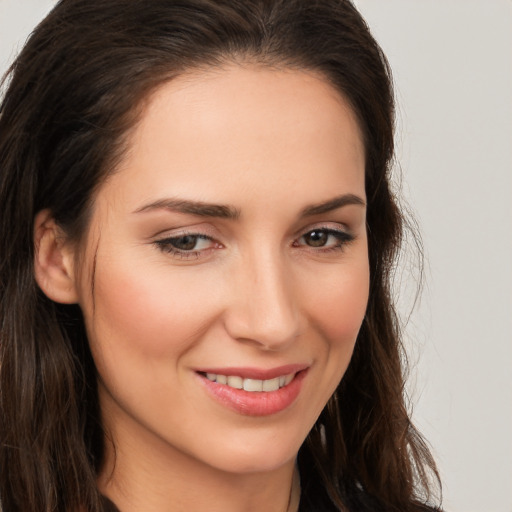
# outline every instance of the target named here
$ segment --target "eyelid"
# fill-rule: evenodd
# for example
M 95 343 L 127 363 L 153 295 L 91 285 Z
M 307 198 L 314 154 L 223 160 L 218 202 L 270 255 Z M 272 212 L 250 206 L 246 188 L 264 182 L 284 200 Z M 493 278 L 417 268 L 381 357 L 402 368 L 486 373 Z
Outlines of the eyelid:
M 155 240 L 158 238 L 177 238 L 183 236 L 203 236 L 211 238 L 215 238 L 217 235 L 217 230 L 214 229 L 210 223 L 194 223 L 189 225 L 169 226 L 164 229 L 160 229 L 152 234 L 148 239 Z
M 320 222 L 309 225 L 297 231 L 295 237 L 299 238 L 312 231 L 319 230 L 329 231 L 343 233 L 350 235 L 353 235 L 353 231 L 345 223 L 337 222 Z

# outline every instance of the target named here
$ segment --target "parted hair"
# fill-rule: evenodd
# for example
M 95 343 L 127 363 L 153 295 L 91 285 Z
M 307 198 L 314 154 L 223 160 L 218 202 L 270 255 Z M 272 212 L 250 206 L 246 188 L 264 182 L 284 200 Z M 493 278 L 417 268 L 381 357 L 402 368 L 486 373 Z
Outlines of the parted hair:
M 332 510 L 405 512 L 422 509 L 435 498 L 439 480 L 430 450 L 410 421 L 404 389 L 404 355 L 389 284 L 403 235 L 404 221 L 389 183 L 393 155 L 394 101 L 390 70 L 386 58 L 351 1 L 342 0 L 61 0 L 33 32 L 4 78 L 0 118 L 0 500 L 3 512 L 99 512 L 107 510 L 96 485 L 106 443 L 99 412 L 95 371 L 79 306 L 54 303 L 39 290 L 34 277 L 33 216 L 46 208 L 69 239 L 80 243 L 87 228 L 96 190 L 113 171 L 126 148 L 127 136 L 140 117 L 145 100 L 157 87 L 188 70 L 215 67 L 235 62 L 314 71 L 326 80 L 352 105 L 364 139 L 370 276 L 369 303 L 348 370 L 299 452 L 303 503 L 328 503 Z

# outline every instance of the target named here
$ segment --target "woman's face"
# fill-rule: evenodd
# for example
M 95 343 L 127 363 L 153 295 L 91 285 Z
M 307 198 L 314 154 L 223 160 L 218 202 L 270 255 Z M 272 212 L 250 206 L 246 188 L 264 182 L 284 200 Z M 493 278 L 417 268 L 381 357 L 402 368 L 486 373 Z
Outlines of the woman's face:
M 164 460 L 185 460 L 230 472 L 270 471 L 291 461 L 346 370 L 367 305 L 369 276 L 365 221 L 364 150 L 356 119 L 349 106 L 330 85 L 312 73 L 235 65 L 188 75 L 163 85 L 149 100 L 140 122 L 131 135 L 124 161 L 97 193 L 77 284 L 93 356 L 98 370 L 100 402 L 104 423 L 116 442 L 118 457 L 129 451 L 135 457 Z

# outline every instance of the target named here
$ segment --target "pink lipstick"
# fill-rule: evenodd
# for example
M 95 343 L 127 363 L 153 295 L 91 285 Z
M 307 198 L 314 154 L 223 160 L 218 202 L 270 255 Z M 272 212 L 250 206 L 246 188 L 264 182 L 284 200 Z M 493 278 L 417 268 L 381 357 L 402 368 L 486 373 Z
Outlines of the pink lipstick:
M 252 416 L 265 416 L 278 413 L 291 405 L 295 400 L 300 392 L 303 382 L 308 370 L 308 365 L 299 365 L 295 364 L 282 366 L 271 369 L 262 369 L 246 367 L 202 368 L 196 371 L 197 374 L 209 395 L 223 405 L 241 414 Z

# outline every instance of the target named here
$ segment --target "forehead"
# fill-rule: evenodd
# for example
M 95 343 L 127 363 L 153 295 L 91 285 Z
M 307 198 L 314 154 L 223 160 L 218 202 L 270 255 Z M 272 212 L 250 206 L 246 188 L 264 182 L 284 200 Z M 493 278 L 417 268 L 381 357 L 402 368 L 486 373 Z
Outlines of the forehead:
M 128 150 L 112 180 L 115 190 L 123 189 L 124 199 L 135 201 L 145 195 L 148 199 L 159 193 L 175 196 L 192 196 L 197 200 L 232 203 L 241 190 L 252 189 L 263 197 L 280 199 L 279 189 L 285 198 L 294 193 L 300 198 L 314 189 L 319 198 L 306 198 L 309 202 L 333 195 L 332 186 L 364 195 L 364 148 L 356 117 L 346 100 L 322 77 L 311 72 L 233 64 L 225 67 L 188 73 L 159 87 L 147 100 L 139 122 L 128 139 Z

